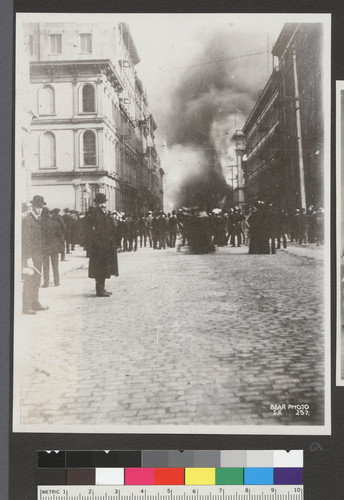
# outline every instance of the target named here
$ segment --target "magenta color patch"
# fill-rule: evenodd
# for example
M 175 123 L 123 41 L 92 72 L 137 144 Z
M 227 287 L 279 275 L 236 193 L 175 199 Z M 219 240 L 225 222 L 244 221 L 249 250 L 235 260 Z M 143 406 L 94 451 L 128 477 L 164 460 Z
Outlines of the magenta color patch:
M 125 480 L 124 485 L 154 485 L 154 468 L 125 468 Z

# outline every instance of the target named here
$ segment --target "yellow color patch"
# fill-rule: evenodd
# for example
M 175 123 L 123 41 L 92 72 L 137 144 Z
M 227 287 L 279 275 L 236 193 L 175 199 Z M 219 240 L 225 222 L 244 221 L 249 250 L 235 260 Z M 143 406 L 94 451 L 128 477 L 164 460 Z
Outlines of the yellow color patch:
M 215 485 L 215 468 L 185 468 L 185 485 Z

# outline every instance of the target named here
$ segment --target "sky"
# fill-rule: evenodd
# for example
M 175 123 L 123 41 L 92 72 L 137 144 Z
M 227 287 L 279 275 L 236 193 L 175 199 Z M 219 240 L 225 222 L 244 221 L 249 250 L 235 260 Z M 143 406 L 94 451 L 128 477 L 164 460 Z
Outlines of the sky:
M 242 127 L 258 96 L 259 90 L 263 89 L 271 73 L 273 64 L 271 53 L 272 46 L 283 26 L 283 20 L 272 23 L 262 18 L 257 22 L 256 16 L 247 16 L 190 14 L 170 15 L 134 15 L 120 16 L 129 26 L 141 59 L 136 68 L 147 90 L 150 107 L 157 121 L 156 144 L 165 173 L 165 204 L 167 211 L 179 205 L 218 205 L 225 195 L 230 171 L 227 167 L 236 161 L 232 137 L 235 131 Z
M 218 204 L 225 195 L 231 172 L 227 167 L 234 164 L 236 160 L 232 137 L 236 129 L 241 129 L 257 98 L 259 91 L 263 89 L 271 73 L 273 64 L 271 50 L 284 24 L 281 19 L 272 23 L 262 18 L 259 23 L 256 16 L 240 17 L 229 15 L 130 15 L 121 17 L 129 26 L 141 59 L 137 70 L 147 90 L 149 102 L 157 123 L 156 144 L 165 172 L 165 205 L 168 210 L 180 205 L 201 205 L 211 207 Z
M 272 59 L 271 50 L 285 22 L 311 22 L 314 16 L 307 14 L 144 14 L 72 15 L 54 14 L 56 21 L 85 22 L 127 23 L 141 60 L 135 68 L 147 91 L 150 108 L 158 125 L 155 141 L 165 174 L 164 180 L 165 206 L 167 210 L 195 200 L 204 205 L 217 205 L 223 196 L 229 183 L 230 166 L 235 164 L 236 158 L 232 137 L 235 131 L 242 128 L 277 62 Z M 35 21 L 44 20 L 44 14 L 34 14 Z

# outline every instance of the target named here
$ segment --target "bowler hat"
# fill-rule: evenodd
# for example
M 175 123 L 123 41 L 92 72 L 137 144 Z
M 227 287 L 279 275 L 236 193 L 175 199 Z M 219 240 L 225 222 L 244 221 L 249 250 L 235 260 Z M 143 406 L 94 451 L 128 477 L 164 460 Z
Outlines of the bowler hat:
M 46 202 L 45 204 L 43 196 L 39 195 L 35 195 L 31 201 L 32 205 L 39 206 L 41 206 L 42 207 L 46 205 Z
M 97 193 L 95 196 L 94 202 L 97 203 L 103 203 L 107 201 L 107 199 L 104 193 Z

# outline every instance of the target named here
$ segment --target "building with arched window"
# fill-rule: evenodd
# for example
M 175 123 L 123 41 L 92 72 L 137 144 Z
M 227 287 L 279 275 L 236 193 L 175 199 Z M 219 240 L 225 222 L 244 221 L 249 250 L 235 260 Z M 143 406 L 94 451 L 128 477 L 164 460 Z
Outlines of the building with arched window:
M 95 113 L 96 111 L 96 90 L 94 86 L 90 84 L 85 84 L 80 88 L 81 96 L 81 112 L 86 113 Z
M 92 202 L 96 193 L 101 192 L 106 194 L 109 209 L 138 215 L 149 210 L 159 210 L 163 208 L 163 170 L 155 147 L 154 134 L 157 126 L 149 108 L 146 93 L 134 67 L 140 60 L 128 26 L 124 22 L 117 25 L 104 25 L 69 23 L 28 23 L 25 27 L 24 42 L 30 45 L 30 107 L 33 116 L 30 128 L 33 151 L 29 161 L 33 187 L 43 195 L 49 207 L 68 208 L 84 211 L 86 191 Z
M 40 116 L 49 115 L 55 115 L 55 91 L 53 86 L 49 85 L 45 85 L 39 89 L 38 98 L 38 111 Z
M 54 133 L 48 131 L 43 133 L 42 133 L 39 139 L 39 165 L 40 169 L 47 169 L 56 168 L 56 139 Z
M 91 130 L 86 130 L 81 134 L 82 160 L 82 164 L 84 167 L 89 166 L 97 166 L 97 144 L 96 135 L 95 131 Z

